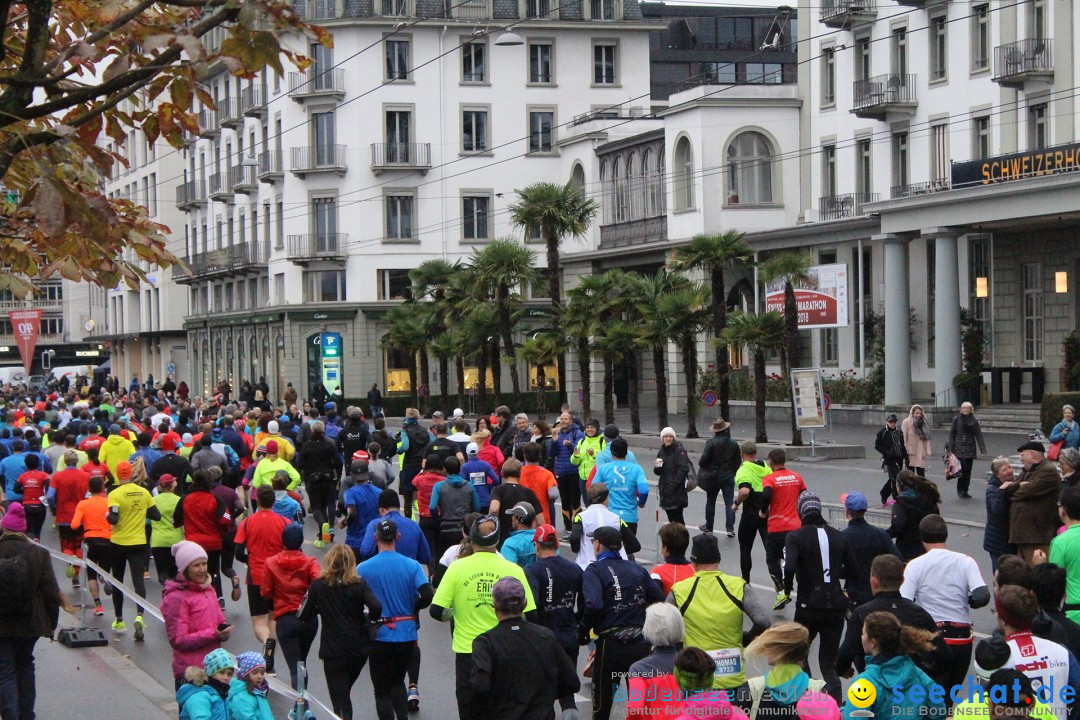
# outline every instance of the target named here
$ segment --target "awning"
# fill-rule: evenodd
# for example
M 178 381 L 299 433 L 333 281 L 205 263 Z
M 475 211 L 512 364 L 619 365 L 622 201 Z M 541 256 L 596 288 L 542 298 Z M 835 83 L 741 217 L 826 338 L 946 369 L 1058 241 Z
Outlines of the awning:
M 99 365 L 96 369 L 98 371 L 107 371 L 111 370 L 111 355 L 107 360 Z

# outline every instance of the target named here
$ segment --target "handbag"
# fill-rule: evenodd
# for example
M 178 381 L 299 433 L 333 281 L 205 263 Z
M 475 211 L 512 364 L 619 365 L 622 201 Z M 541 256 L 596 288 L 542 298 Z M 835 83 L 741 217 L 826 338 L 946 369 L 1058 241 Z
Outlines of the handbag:
M 946 478 L 950 480 L 959 477 L 962 473 L 962 467 L 958 458 L 950 451 L 942 458 L 945 469 Z
M 696 469 L 694 464 L 688 457 L 689 469 L 685 482 L 686 490 L 689 492 L 695 490 L 698 486 L 699 482 L 697 469 Z
M 1053 461 L 1057 461 L 1064 444 L 1064 439 L 1063 439 L 1050 443 L 1047 454 L 1047 459 Z

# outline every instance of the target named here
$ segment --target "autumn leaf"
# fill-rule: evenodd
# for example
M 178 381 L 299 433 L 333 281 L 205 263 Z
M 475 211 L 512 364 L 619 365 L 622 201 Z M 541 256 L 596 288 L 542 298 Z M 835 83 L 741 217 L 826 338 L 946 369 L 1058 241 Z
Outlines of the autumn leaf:
M 182 108 L 187 109 L 191 107 L 192 97 L 192 90 L 190 84 L 180 79 L 175 79 L 170 86 L 170 94 L 174 104 Z
M 125 73 L 130 69 L 130 58 L 126 55 L 120 55 L 106 68 L 102 76 L 103 82 L 108 82 Z
M 38 186 L 38 191 L 34 199 L 33 210 L 38 227 L 47 235 L 56 236 L 63 232 L 65 225 L 65 206 L 60 193 L 52 183 L 44 179 Z

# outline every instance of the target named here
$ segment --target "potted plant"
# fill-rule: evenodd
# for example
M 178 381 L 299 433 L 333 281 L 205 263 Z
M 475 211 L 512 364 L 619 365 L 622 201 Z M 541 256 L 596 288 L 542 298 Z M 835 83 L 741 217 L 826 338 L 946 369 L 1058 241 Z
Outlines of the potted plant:
M 983 368 L 983 349 L 984 339 L 981 326 L 969 310 L 961 308 L 961 334 L 963 370 L 952 379 L 953 385 L 956 389 L 957 403 L 970 402 L 974 405 L 979 406 L 981 397 L 981 375 Z

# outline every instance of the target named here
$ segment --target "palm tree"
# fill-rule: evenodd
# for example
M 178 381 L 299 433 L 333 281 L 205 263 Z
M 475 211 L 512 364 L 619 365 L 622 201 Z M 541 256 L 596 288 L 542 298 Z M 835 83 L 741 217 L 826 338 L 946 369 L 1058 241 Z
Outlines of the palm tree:
M 474 303 L 459 319 L 468 350 L 464 357 L 477 357 L 478 378 L 477 401 L 480 408 L 489 407 L 487 384 L 488 368 L 492 369 L 493 388 L 497 399 L 499 387 L 497 383 L 498 366 L 490 366 L 492 340 L 498 336 L 498 322 L 497 311 L 490 302 Z
M 449 402 L 449 359 L 455 355 L 455 341 L 450 330 L 444 330 L 432 338 L 428 343 L 428 350 L 438 358 L 440 369 L 439 382 L 440 390 L 440 402 L 445 411 Z M 459 397 L 458 407 L 461 406 Z
M 547 409 L 546 402 L 546 367 L 555 361 L 563 351 L 559 335 L 553 332 L 537 332 L 525 340 L 521 348 L 521 355 L 527 362 L 537 366 L 537 397 L 538 413 L 542 417 Z
M 604 361 L 605 371 L 605 389 L 611 382 L 609 369 L 613 369 L 615 363 L 622 362 L 626 368 L 628 379 L 628 403 L 631 421 L 631 432 L 637 435 L 641 433 L 637 354 L 641 341 L 637 328 L 633 322 L 625 319 L 617 319 L 608 323 L 603 330 L 603 334 L 595 339 L 594 347 Z M 605 414 L 608 414 L 609 404 L 613 399 L 614 391 L 608 390 L 605 399 Z M 607 422 L 613 421 L 613 404 L 611 410 L 612 417 Z
M 427 333 L 423 321 L 417 314 L 418 304 L 404 304 L 390 309 L 386 316 L 388 330 L 381 343 L 386 347 L 401 352 L 409 358 L 408 372 L 413 406 L 418 406 L 418 377 L 417 356 L 427 340 Z
M 781 313 L 772 311 L 761 314 L 751 314 L 736 312 L 727 318 L 727 325 L 721 337 L 716 342 L 728 345 L 745 345 L 752 348 L 754 363 L 755 401 L 755 441 L 761 443 L 768 442 L 765 418 L 766 384 L 765 351 L 782 348 L 785 338 L 785 319 Z
M 687 438 L 697 438 L 696 418 L 698 398 L 697 393 L 697 375 L 698 371 L 697 344 L 698 337 L 709 324 L 710 314 L 711 293 L 708 287 L 700 283 L 691 283 L 689 287 L 664 294 L 659 298 L 658 311 L 672 319 L 672 336 L 680 349 L 687 394 Z
M 699 268 L 705 272 L 711 285 L 712 299 L 712 327 L 714 338 L 719 338 L 726 326 L 727 304 L 724 274 L 726 270 L 745 266 L 752 263 L 754 251 L 744 240 L 745 234 L 734 229 L 718 235 L 702 234 L 693 236 L 689 244 L 674 250 L 671 266 L 675 271 Z M 719 393 L 721 417 L 730 418 L 729 352 L 726 345 L 715 343 L 716 369 L 720 382 Z
M 813 263 L 812 257 L 807 254 L 792 251 L 778 254 L 767 259 L 760 265 L 759 274 L 764 284 L 780 280 L 784 282 L 785 349 L 781 356 L 782 366 L 782 373 L 786 378 L 792 364 L 798 362 L 799 352 L 798 313 L 794 287 L 809 280 L 809 269 Z M 801 433 L 797 425 L 794 398 L 792 394 L 791 407 L 792 445 L 799 446 L 803 445 Z
M 587 287 L 579 286 L 569 292 L 569 302 L 562 310 L 558 325 L 575 347 L 577 358 L 582 394 L 583 418 L 592 417 L 591 398 L 591 369 L 589 345 L 590 339 L 598 332 L 599 324 L 592 298 Z
M 452 294 L 455 277 L 461 272 L 461 264 L 440 259 L 431 259 L 423 262 L 408 273 L 413 285 L 412 294 L 415 301 L 427 300 L 431 303 L 433 314 L 432 323 L 437 327 L 447 327 L 452 324 L 453 306 Z M 448 379 L 450 355 L 439 352 L 448 348 L 445 344 L 430 348 L 438 359 L 440 376 L 441 404 L 446 405 L 448 401 L 447 386 L 444 381 Z
M 684 276 L 670 272 L 665 268 L 661 268 L 652 277 L 642 277 L 637 280 L 637 309 L 640 315 L 639 335 L 644 345 L 651 349 L 656 383 L 659 424 L 660 428 L 669 427 L 667 373 L 665 356 L 668 342 L 672 340 L 672 318 L 658 312 L 658 305 L 662 296 L 668 293 L 689 287 L 691 283 Z
M 563 185 L 545 182 L 538 182 L 516 191 L 519 200 L 509 207 L 512 224 L 528 232 L 538 229 L 547 249 L 548 283 L 553 314 L 557 315 L 561 308 L 560 282 L 561 278 L 559 248 L 563 237 L 581 238 L 585 235 L 598 210 L 598 205 L 570 183 Z M 565 357 L 560 354 L 557 364 L 560 402 L 566 402 L 566 384 Z
M 591 275 L 583 277 L 578 287 L 572 292 L 586 302 L 594 317 L 592 326 L 593 352 L 602 359 L 604 367 L 604 379 L 603 377 L 605 422 L 609 424 L 614 423 L 614 399 L 613 382 L 614 360 L 610 353 L 603 352 L 600 344 L 611 323 L 621 318 L 627 297 L 632 297 L 625 271 L 614 269 L 598 275 Z
M 510 375 L 514 396 L 519 397 L 522 391 L 519 376 L 516 352 L 513 338 L 514 316 L 520 309 L 522 297 L 514 288 L 522 288 L 532 282 L 536 274 L 533 266 L 536 258 L 535 254 L 516 239 L 496 239 L 474 252 L 471 264 L 478 278 L 494 297 L 499 319 L 499 333 L 502 339 L 505 359 L 510 369 Z

